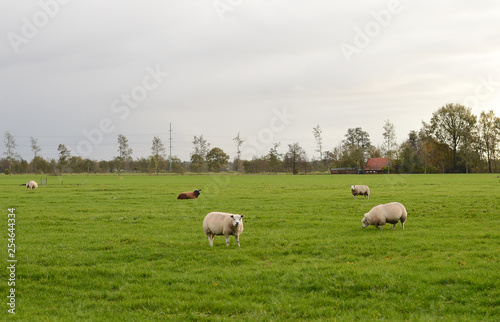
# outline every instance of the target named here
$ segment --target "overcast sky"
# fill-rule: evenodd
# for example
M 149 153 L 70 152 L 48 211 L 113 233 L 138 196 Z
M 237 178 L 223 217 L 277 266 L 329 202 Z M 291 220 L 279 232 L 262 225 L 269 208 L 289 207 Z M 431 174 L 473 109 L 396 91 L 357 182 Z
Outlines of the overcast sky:
M 360 127 L 369 133 L 373 145 L 383 144 L 383 126 L 387 119 L 395 125 L 398 144 L 404 141 L 411 130 L 420 130 L 422 121 L 429 121 L 433 112 L 448 103 L 460 103 L 472 108 L 473 114 L 492 109 L 500 117 L 500 1 L 359 1 L 237 0 L 129 1 L 63 0 L 16 1 L 0 0 L 0 28 L 2 36 L 0 51 L 1 153 L 5 152 L 4 133 L 8 130 L 15 138 L 16 150 L 24 159 L 31 160 L 30 137 L 37 138 L 44 158 L 58 158 L 57 144 L 65 144 L 73 154 L 98 160 L 117 156 L 117 136 L 122 133 L 128 139 L 134 158 L 150 155 L 153 136 L 160 136 L 168 151 L 170 122 L 172 126 L 172 154 L 188 161 L 193 148 L 193 137 L 202 135 L 214 147 L 220 147 L 233 159 L 237 151 L 233 139 L 239 133 L 244 141 L 243 154 L 245 158 L 267 154 L 273 143 L 280 142 L 279 152 L 286 153 L 289 144 L 297 142 L 305 149 L 309 158 L 318 157 L 312 129 L 319 124 L 323 132 L 323 150 L 331 150 L 342 141 L 349 128 Z

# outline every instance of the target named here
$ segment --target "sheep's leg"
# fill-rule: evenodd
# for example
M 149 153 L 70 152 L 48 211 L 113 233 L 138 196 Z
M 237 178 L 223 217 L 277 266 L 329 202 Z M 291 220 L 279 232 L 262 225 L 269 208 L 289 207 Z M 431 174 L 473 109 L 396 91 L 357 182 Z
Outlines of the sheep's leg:
M 238 246 L 240 246 L 239 240 L 239 236 L 237 236 L 239 235 L 235 236 L 236 240 Z
M 382 230 L 382 226 L 377 226 L 378 229 Z
M 396 225 L 398 224 L 393 224 L 393 230 L 397 229 L 396 228 Z
M 208 235 L 209 244 L 212 248 L 213 247 L 213 243 L 214 235 L 210 235 L 212 234 Z
M 404 222 L 401 222 L 402 226 L 403 231 L 404 229 Z
M 226 241 L 226 246 L 229 246 L 229 235 L 225 235 Z

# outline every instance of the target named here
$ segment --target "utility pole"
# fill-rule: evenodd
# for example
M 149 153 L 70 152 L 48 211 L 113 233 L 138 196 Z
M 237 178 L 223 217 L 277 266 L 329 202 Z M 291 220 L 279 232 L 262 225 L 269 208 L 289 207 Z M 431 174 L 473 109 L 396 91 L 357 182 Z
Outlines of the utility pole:
M 169 172 L 172 172 L 172 130 L 171 123 L 170 121 L 170 125 L 169 134 L 170 134 L 169 139 Z

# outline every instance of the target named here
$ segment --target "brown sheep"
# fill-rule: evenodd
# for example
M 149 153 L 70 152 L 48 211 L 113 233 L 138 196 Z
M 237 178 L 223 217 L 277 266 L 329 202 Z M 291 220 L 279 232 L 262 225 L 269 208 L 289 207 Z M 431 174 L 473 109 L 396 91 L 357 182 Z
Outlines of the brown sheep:
M 201 193 L 201 189 L 197 189 L 197 190 L 186 192 L 180 193 L 177 198 L 178 199 L 197 199 L 198 197 Z

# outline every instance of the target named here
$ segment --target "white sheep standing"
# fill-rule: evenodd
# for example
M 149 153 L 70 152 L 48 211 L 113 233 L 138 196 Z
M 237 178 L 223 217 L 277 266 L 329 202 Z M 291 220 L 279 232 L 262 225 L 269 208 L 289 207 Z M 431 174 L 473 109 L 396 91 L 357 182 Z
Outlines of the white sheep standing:
M 34 189 L 38 188 L 38 185 L 36 181 L 30 181 L 26 183 L 26 188 L 29 189 Z
M 378 205 L 372 208 L 369 212 L 365 214 L 362 220 L 362 227 L 365 228 L 370 225 L 373 225 L 380 229 L 387 223 L 393 224 L 393 229 L 395 229 L 398 221 L 401 221 L 402 229 L 404 229 L 404 225 L 407 219 L 407 212 L 405 208 L 401 203 L 397 202 L 392 202 L 390 203 Z
M 369 187 L 366 185 L 351 185 L 350 188 L 351 188 L 351 192 L 355 199 L 357 199 L 358 195 L 364 195 L 366 200 L 367 197 L 369 200 L 370 191 Z
M 209 212 L 206 216 L 203 222 L 203 229 L 208 238 L 210 246 L 213 246 L 213 241 L 214 237 L 220 235 L 224 235 L 226 239 L 226 246 L 229 246 L 229 236 L 231 235 L 235 236 L 238 246 L 240 246 L 239 240 L 239 236 L 243 230 L 243 219 L 244 215 L 240 215 L 220 212 Z

